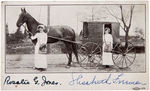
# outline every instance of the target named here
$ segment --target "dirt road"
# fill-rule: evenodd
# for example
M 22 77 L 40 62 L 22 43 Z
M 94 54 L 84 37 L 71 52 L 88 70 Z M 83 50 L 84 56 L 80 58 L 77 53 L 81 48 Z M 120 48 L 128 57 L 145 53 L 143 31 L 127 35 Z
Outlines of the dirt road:
M 47 55 L 48 61 L 48 68 L 47 70 L 42 72 L 43 73 L 61 72 L 99 72 L 97 73 L 106 72 L 124 72 L 126 73 L 131 72 L 129 73 L 136 72 L 145 72 L 145 54 L 137 54 L 136 57 L 134 64 L 129 67 L 130 68 L 120 69 L 114 66 L 111 68 L 105 68 L 101 66 L 97 67 L 99 68 L 93 69 L 88 69 L 88 70 L 81 67 L 78 64 L 74 63 L 73 63 L 71 68 L 65 68 L 66 65 L 68 61 L 66 55 L 64 54 L 49 54 Z M 40 71 L 33 69 L 34 63 L 34 55 L 32 54 L 15 54 L 11 55 L 6 55 L 6 72 L 9 73 L 41 73 Z

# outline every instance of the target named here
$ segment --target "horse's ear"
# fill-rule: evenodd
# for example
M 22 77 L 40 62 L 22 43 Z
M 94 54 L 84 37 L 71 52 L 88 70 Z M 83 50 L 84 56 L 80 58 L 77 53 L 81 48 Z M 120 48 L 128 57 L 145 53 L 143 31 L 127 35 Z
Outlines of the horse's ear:
M 26 9 L 24 7 L 24 13 L 26 13 Z
M 21 12 L 23 12 L 24 11 L 21 7 Z

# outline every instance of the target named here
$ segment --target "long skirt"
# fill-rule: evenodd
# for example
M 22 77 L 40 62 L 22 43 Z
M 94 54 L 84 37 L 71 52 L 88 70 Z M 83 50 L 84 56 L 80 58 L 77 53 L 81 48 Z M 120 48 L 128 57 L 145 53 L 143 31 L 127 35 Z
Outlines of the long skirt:
M 35 68 L 45 68 L 46 70 L 47 66 L 47 58 L 46 54 L 35 54 L 34 60 L 34 64 Z
M 47 67 L 47 54 L 46 56 L 47 50 L 41 51 L 39 50 L 39 46 L 37 46 L 39 45 L 35 46 L 35 51 L 34 60 L 34 64 L 35 68 L 42 68 L 46 69 Z
M 105 46 L 106 46 L 104 42 L 103 49 L 103 53 L 102 60 L 103 60 L 102 65 L 114 65 L 112 58 L 112 53 L 109 51 L 105 52 L 107 51 L 104 51 L 105 50 Z M 110 47 L 111 47 L 112 50 L 112 43 Z
M 102 64 L 105 65 L 114 65 L 112 58 L 112 53 L 110 52 L 103 52 L 103 60 Z

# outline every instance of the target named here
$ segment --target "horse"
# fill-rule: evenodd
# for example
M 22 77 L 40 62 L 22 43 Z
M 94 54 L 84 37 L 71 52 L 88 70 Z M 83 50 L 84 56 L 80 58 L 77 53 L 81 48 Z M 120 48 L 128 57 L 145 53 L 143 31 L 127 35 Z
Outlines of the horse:
M 67 56 L 68 58 L 68 62 L 66 66 L 68 69 L 71 65 L 72 59 L 72 54 L 73 52 L 76 58 L 78 64 L 79 63 L 78 58 L 77 45 L 78 44 L 74 43 L 75 42 L 75 38 L 76 38 L 74 30 L 71 27 L 67 26 L 45 26 L 45 31 L 47 31 L 48 37 L 48 41 L 47 43 L 55 43 L 59 41 L 61 40 L 58 40 L 60 39 L 64 39 L 62 40 L 61 41 L 65 44 L 67 51 L 67 53 L 65 53 L 69 56 Z M 41 23 L 40 23 L 35 19 L 27 12 L 25 8 L 23 10 L 21 7 L 21 12 L 17 21 L 16 25 L 19 29 L 23 24 L 26 24 L 27 26 L 28 31 L 33 35 L 35 35 L 36 34 L 37 26 L 43 24 Z M 31 41 L 34 43 L 32 44 L 36 45 L 37 41 L 36 39 Z M 72 41 L 74 42 L 69 42 L 64 40 L 66 40 Z M 58 38 L 59 38 L 59 39 L 55 39 L 56 38 Z M 53 36 L 51 37 L 48 36 Z M 54 36 L 55 38 L 53 38 Z

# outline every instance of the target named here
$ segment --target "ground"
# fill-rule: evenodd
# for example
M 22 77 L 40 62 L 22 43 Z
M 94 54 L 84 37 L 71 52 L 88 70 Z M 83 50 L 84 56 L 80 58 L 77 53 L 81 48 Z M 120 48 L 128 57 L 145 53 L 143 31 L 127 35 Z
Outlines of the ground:
M 48 62 L 48 68 L 47 70 L 42 72 L 43 73 L 61 72 L 96 72 L 100 73 L 104 72 L 108 73 L 106 72 L 123 72 L 127 73 L 130 72 L 128 73 L 139 72 L 143 72 L 147 71 L 145 69 L 145 54 L 143 53 L 138 53 L 137 55 L 136 53 L 136 58 L 133 64 L 133 66 L 132 64 L 129 68 L 121 69 L 120 69 L 115 66 L 114 66 L 110 68 L 105 68 L 101 66 L 98 67 L 94 69 L 85 69 L 81 67 L 77 63 L 73 62 L 71 68 L 65 68 L 66 65 L 68 61 L 66 55 L 64 54 L 47 54 Z M 41 73 L 40 71 L 33 69 L 34 63 L 34 54 L 7 54 L 6 57 L 6 73 Z

